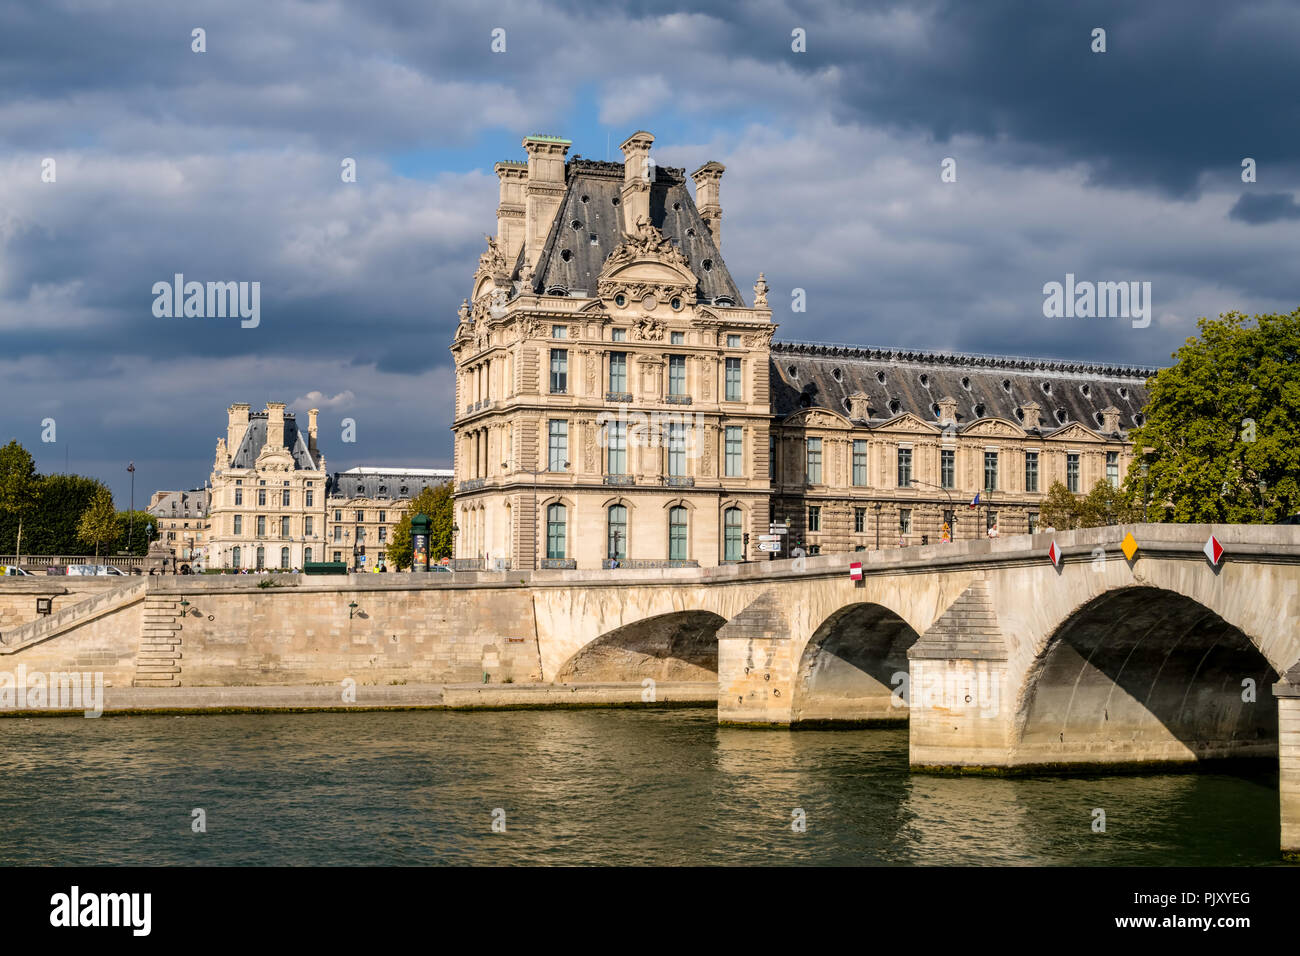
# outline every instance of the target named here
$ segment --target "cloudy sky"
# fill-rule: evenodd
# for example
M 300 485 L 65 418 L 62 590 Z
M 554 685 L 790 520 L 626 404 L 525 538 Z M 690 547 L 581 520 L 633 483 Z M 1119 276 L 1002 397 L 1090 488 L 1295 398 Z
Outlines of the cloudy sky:
M 127 460 L 137 463 L 137 506 L 155 489 L 202 485 L 231 401 L 322 408 L 322 444 L 332 471 L 363 463 L 449 467 L 452 378 L 447 347 L 486 233 L 495 231 L 496 160 L 523 159 L 522 136 L 548 132 L 574 140 L 570 155 L 619 160 L 618 143 L 638 128 L 655 133 L 658 163 L 691 168 L 708 159 L 722 161 L 723 256 L 746 297 L 759 270 L 767 273 L 779 338 L 1163 364 L 1204 314 L 1294 310 L 1300 254 L 1300 7 L 1292 2 L 1094 2 L 740 3 L 576 2 L 135 2 L 0 2 L 0 442 L 14 436 L 35 453 L 40 469 L 98 475 L 127 503 Z M 1043 285 L 1070 273 L 1085 281 L 1150 281 L 1154 303 L 1149 328 L 1121 319 L 1044 318 Z M 178 273 L 189 279 L 260 281 L 262 321 L 154 317 L 152 286 Z M 341 419 L 356 420 L 356 444 L 339 442 Z M 357 160 L 357 183 L 340 181 L 343 158 Z M 1242 182 L 1242 159 L 1256 160 L 1257 182 Z M 806 290 L 807 312 L 790 310 L 794 288 Z M 955 159 L 956 182 L 940 181 L 944 159 Z M 206 53 L 192 51 L 194 28 L 206 31 Z M 1105 53 L 1092 52 L 1094 28 L 1105 29 Z M 42 442 L 42 420 L 54 419 L 56 441 Z M 505 52 L 492 52 L 495 29 L 504 29 Z

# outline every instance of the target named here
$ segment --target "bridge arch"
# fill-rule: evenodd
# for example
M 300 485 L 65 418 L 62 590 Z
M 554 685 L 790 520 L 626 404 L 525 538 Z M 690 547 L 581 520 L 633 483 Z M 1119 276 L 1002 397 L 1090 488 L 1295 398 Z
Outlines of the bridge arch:
M 1264 655 L 1262 637 L 1247 632 L 1195 598 L 1174 589 L 1140 584 L 1106 590 L 1075 609 L 1050 632 L 1027 672 L 1018 699 L 1011 735 L 1013 763 L 1058 765 L 1178 763 L 1225 758 L 1275 757 L 1277 750 L 1277 704 L 1270 690 L 1279 673 Z
M 609 631 L 582 647 L 559 668 L 555 679 L 560 682 L 640 681 L 648 677 L 660 681 L 699 681 L 716 680 L 718 675 L 718 654 L 716 632 L 726 621 L 721 615 L 705 610 L 680 610 L 640 619 Z
M 894 690 L 901 685 L 909 671 L 907 651 L 920 638 L 915 629 L 895 611 L 878 603 L 863 602 L 846 605 L 831 613 L 816 629 L 805 646 L 795 671 L 791 715 L 791 724 L 856 723 L 906 722 L 908 707 L 895 705 L 906 698 L 901 692 L 896 702 Z

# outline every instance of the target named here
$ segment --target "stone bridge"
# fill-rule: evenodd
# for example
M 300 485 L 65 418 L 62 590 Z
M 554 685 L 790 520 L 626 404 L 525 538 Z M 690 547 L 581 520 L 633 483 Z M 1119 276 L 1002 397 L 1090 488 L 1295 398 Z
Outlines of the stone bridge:
M 246 577 L 136 579 L 0 634 L 0 670 L 22 661 L 30 668 L 93 664 L 121 686 L 331 683 L 351 675 L 361 684 L 476 680 L 565 682 L 717 680 L 719 721 L 735 725 L 781 727 L 907 723 L 911 763 L 916 769 L 1006 772 L 1162 765 L 1278 755 L 1281 768 L 1284 849 L 1300 852 L 1300 526 L 1131 525 L 1055 534 L 1060 565 L 1047 558 L 1054 536 L 1040 535 L 702 569 L 512 572 L 293 578 L 262 588 Z M 1216 567 L 1201 550 L 1212 533 L 1225 551 Z M 1120 547 L 1129 532 L 1138 544 L 1131 558 Z M 848 574 L 853 559 L 864 564 L 861 581 Z

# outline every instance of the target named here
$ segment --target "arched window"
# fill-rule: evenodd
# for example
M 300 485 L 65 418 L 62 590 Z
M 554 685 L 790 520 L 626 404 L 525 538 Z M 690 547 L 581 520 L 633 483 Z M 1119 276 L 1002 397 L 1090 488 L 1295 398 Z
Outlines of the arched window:
M 287 547 L 282 547 L 280 555 L 280 569 L 290 569 L 290 549 Z
M 724 560 L 731 561 L 741 561 L 743 553 L 743 536 L 742 513 L 739 508 L 729 508 L 724 513 Z
M 566 556 L 566 509 L 564 505 L 556 503 L 547 507 L 547 558 L 564 560 Z
M 669 560 L 688 560 L 688 526 L 687 509 L 683 506 L 675 506 L 669 510 Z
M 622 505 L 613 505 L 608 510 L 608 530 L 607 553 L 608 558 L 616 560 L 625 560 L 627 550 L 627 508 Z
M 231 555 L 231 566 L 234 568 L 241 568 L 241 549 L 239 546 L 235 546 L 232 550 Z

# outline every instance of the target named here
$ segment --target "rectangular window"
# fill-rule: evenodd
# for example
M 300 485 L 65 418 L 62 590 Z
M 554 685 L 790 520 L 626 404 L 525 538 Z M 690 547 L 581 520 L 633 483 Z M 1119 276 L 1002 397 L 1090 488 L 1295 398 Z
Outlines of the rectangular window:
M 308 489 L 305 493 L 305 506 L 309 508 L 313 507 L 314 501 L 314 492 Z
M 382 523 L 386 521 L 386 511 L 381 510 L 378 514 L 378 521 Z
M 986 532 L 994 528 L 997 524 L 997 519 L 998 515 L 997 512 L 990 512 L 986 512 Z
M 361 510 L 357 510 L 355 513 L 355 522 L 360 523 L 364 521 L 364 512 Z
M 822 438 L 807 438 L 806 443 L 806 484 L 820 484 L 822 480 Z
M 670 560 L 688 560 L 688 541 L 687 508 L 678 506 L 670 509 L 670 523 L 669 556 Z
M 950 489 L 955 488 L 955 449 L 941 449 L 941 487 L 945 489 Z
M 677 396 L 686 395 L 686 358 L 682 355 L 669 355 L 669 395 Z
M 854 439 L 853 443 L 852 460 L 852 484 L 859 487 L 867 485 L 867 471 L 868 467 L 867 458 L 867 440 Z
M 686 451 L 685 424 L 679 423 L 670 423 L 668 431 L 668 475 L 672 477 L 683 477 L 686 473 Z
M 554 325 L 552 328 L 552 333 L 551 337 L 557 339 L 563 339 L 567 338 L 567 327 L 560 325 Z
M 897 453 L 897 479 L 898 487 L 910 487 L 912 478 L 912 448 L 899 447 Z
M 378 540 L 381 544 L 387 542 L 387 531 L 386 527 L 380 527 L 378 530 Z
M 1118 452 L 1106 452 L 1106 476 L 1112 487 L 1119 488 L 1119 475 Z
M 611 329 L 611 340 L 617 342 L 626 341 L 626 329 L 619 328 Z
M 258 499 L 258 506 L 266 506 L 266 493 L 265 489 L 259 488 L 257 497 Z
M 337 563 L 341 563 L 341 551 L 333 551 L 333 562 Z
M 568 352 L 564 349 L 552 349 L 550 353 L 550 393 L 555 394 L 567 394 Z
M 820 506 L 810 506 L 808 509 L 808 532 L 820 532 Z
M 684 344 L 685 339 L 684 332 L 678 331 L 674 331 L 670 333 L 670 344 L 675 345 Z
M 911 534 L 912 530 L 912 509 L 900 509 L 899 514 L 899 522 L 900 534 L 905 535 Z
M 1038 476 L 1039 457 L 1037 451 L 1031 451 L 1025 453 L 1025 492 L 1035 492 L 1039 491 Z
M 627 389 L 627 352 L 614 352 L 610 354 L 609 367 L 609 378 L 608 391 L 615 393 L 625 393 Z
M 1079 453 L 1067 453 L 1067 465 L 1066 469 L 1067 489 L 1074 494 L 1079 492 Z
M 776 476 L 776 441 L 775 436 L 769 434 L 769 480 L 775 480 Z
M 726 347 L 731 348 L 741 348 L 741 338 L 739 334 L 728 334 L 726 338 Z
M 1039 514 L 1031 511 L 1028 515 L 1028 533 L 1032 535 L 1037 533 L 1039 524 Z
M 266 534 L 266 517 L 262 515 L 257 516 L 256 529 L 256 533 L 258 537 L 264 537 Z
M 742 401 L 741 371 L 741 360 L 737 358 L 726 358 L 725 363 L 725 401 Z
M 333 541 L 338 542 L 342 540 L 342 530 L 341 526 L 336 525 L 333 529 Z
M 285 538 L 290 537 L 290 518 L 287 516 L 282 516 L 280 523 L 280 536 Z
M 738 426 L 726 426 L 725 435 L 725 475 L 729 477 L 738 477 L 743 475 L 743 445 L 742 428 Z
M 334 515 L 334 521 L 337 522 L 341 521 L 341 510 L 335 510 Z
M 605 424 L 607 444 L 607 475 L 626 475 L 626 422 L 609 422 Z
M 984 490 L 989 492 L 997 490 L 998 484 L 998 452 L 992 451 L 985 451 L 984 456 Z
M 236 488 L 234 495 L 234 504 L 237 506 L 243 506 L 243 500 L 242 489 Z
M 866 532 L 867 512 L 865 508 L 854 508 L 854 529 L 855 533 L 862 533 Z
M 312 517 L 308 516 L 304 518 L 304 537 L 310 537 L 313 533 L 313 521 Z
M 238 535 L 242 534 L 242 515 L 235 515 L 233 518 L 233 534 Z
M 287 489 L 282 489 L 282 507 L 290 507 L 290 491 Z
M 568 437 L 567 430 L 568 422 L 564 420 L 548 420 L 548 470 L 555 472 L 561 472 L 565 470 L 565 465 L 568 460 L 567 441 Z

